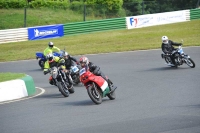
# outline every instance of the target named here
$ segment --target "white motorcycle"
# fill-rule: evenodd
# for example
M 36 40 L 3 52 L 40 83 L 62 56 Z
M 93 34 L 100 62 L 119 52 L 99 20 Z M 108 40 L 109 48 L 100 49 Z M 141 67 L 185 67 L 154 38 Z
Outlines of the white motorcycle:
M 171 55 L 168 55 L 164 53 L 161 54 L 161 57 L 165 60 L 168 65 L 174 67 L 172 66 L 177 67 L 184 64 L 184 63 L 188 65 L 189 67 L 193 68 L 195 67 L 195 63 L 194 62 L 189 55 L 186 55 L 183 51 L 181 44 L 177 49 L 173 51 Z M 175 58 L 174 59 L 175 64 L 172 63 L 171 57 Z

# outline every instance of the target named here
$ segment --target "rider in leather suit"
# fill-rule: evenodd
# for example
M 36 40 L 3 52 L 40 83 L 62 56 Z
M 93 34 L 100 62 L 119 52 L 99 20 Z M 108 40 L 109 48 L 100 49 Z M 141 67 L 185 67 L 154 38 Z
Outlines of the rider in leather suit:
M 117 87 L 113 85 L 113 84 L 110 79 L 106 78 L 106 77 L 102 71 L 101 72 L 100 67 L 91 62 L 89 62 L 88 58 L 84 56 L 82 57 L 81 57 L 79 62 L 80 62 L 82 68 L 86 67 L 84 68 L 89 69 L 89 71 L 93 73 L 95 75 L 100 76 L 107 81 L 107 82 L 110 87 L 111 91 L 114 91 Z
M 162 51 L 167 55 L 169 55 L 171 59 L 173 64 L 175 64 L 174 57 L 172 54 L 172 51 L 176 50 L 173 46 L 173 45 L 176 46 L 182 45 L 182 43 L 173 42 L 172 40 L 169 40 L 167 36 L 162 36 L 162 43 L 161 48 L 162 46 Z

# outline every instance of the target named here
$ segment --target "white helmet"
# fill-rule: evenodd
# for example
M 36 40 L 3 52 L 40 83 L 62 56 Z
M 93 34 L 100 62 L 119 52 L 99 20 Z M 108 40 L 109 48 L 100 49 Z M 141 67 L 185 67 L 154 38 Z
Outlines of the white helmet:
M 162 43 L 167 44 L 168 44 L 168 37 L 166 36 L 162 36 Z
M 67 52 L 63 52 L 62 56 L 63 55 L 64 56 L 68 56 L 69 54 Z
M 46 58 L 48 61 L 52 61 L 53 59 L 53 55 L 54 54 L 51 53 L 47 54 Z
M 68 57 L 69 54 L 67 52 L 63 52 L 62 55 L 65 59 L 68 59 L 69 55 Z
M 53 42 L 49 42 L 48 45 L 49 47 L 53 47 Z

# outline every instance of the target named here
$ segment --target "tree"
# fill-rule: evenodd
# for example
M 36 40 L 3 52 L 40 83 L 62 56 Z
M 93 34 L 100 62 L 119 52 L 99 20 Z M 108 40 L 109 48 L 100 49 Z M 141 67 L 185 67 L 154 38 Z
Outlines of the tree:
M 126 12 L 127 16 L 136 15 L 141 15 L 142 13 L 142 4 L 143 0 L 124 0 L 123 8 L 127 11 Z

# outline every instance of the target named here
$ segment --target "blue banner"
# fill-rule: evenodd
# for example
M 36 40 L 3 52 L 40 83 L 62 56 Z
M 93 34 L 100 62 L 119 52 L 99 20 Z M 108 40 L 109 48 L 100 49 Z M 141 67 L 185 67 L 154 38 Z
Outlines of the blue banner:
M 62 37 L 64 35 L 63 28 L 63 24 L 58 24 L 60 25 L 43 26 L 38 27 L 34 27 L 28 28 L 28 36 L 29 40 L 36 40 L 48 38 Z

